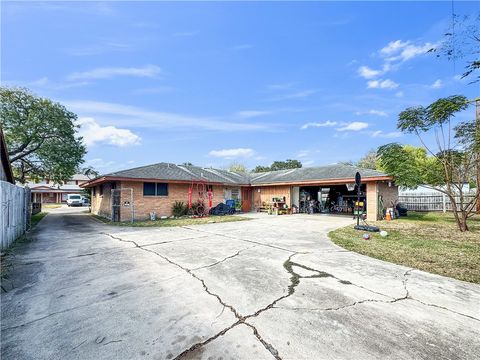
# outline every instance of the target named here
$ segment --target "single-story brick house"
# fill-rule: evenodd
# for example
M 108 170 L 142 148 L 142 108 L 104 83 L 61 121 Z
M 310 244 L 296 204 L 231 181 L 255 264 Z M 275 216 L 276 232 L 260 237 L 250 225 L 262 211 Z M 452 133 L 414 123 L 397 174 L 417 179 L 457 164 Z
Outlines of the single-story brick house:
M 356 190 L 351 189 L 357 170 L 362 176 L 362 184 L 361 188 L 362 198 L 366 206 L 367 220 L 378 220 L 381 204 L 387 207 L 398 198 L 398 187 L 394 185 L 392 177 L 376 170 L 362 169 L 346 165 L 334 165 L 274 171 L 261 173 L 240 174 L 224 170 L 164 163 L 160 163 L 102 175 L 79 186 L 91 189 L 91 205 L 92 213 L 118 221 L 140 220 L 147 219 L 152 211 L 158 216 L 171 216 L 173 202 L 180 201 L 186 204 L 200 200 L 209 208 L 230 199 L 240 201 L 244 212 L 257 211 L 273 201 L 282 201 L 290 208 L 301 208 L 306 201 L 315 200 L 318 204 L 328 202 L 327 213 L 331 204 L 336 204 L 335 212 L 349 212 L 356 197 Z

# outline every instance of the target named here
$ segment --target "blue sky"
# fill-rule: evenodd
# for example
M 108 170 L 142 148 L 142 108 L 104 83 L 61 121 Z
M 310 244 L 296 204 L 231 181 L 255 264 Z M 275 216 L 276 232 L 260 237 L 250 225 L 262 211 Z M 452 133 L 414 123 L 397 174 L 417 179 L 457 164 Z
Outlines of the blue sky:
M 307 167 L 357 159 L 369 150 L 389 142 L 417 143 L 413 137 L 401 135 L 395 128 L 397 114 L 410 105 L 426 105 L 439 97 L 458 93 L 471 97 L 480 95 L 479 87 L 458 78 L 463 70 L 463 61 L 451 62 L 424 52 L 441 40 L 451 21 L 451 2 L 310 2 L 222 3 L 106 2 L 1 2 L 1 84 L 25 86 L 39 95 L 60 101 L 79 116 L 80 131 L 88 145 L 87 163 L 103 173 L 162 161 L 178 163 L 191 162 L 196 165 L 222 167 L 236 161 L 252 167 L 290 158 L 301 160 Z M 456 13 L 469 14 L 480 11 L 479 2 L 455 2 Z M 473 110 L 463 116 L 473 116 Z

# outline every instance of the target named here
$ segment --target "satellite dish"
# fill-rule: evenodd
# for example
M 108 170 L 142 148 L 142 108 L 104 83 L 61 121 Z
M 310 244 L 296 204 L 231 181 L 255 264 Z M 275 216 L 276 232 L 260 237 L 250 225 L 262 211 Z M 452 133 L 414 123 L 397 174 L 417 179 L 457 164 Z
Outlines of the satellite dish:
M 356 172 L 355 179 L 355 183 L 359 188 L 361 184 L 361 176 L 359 172 Z

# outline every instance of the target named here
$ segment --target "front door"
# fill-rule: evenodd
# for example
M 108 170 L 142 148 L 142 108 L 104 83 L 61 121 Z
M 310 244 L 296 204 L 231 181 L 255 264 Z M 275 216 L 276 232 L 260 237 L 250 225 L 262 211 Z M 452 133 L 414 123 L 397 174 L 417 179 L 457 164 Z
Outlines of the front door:
M 250 212 L 251 210 L 251 206 L 252 192 L 251 188 L 242 188 L 242 194 L 241 198 L 242 202 L 242 211 L 245 212 Z

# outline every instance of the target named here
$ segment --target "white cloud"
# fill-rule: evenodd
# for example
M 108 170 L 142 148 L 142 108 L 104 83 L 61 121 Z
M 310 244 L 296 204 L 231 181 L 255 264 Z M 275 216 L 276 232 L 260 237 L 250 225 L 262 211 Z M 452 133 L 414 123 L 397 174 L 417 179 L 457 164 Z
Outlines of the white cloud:
M 399 98 L 403 97 L 404 95 L 403 91 L 397 91 L 399 92 L 395 93 L 395 96 Z
M 191 131 L 193 129 L 199 129 L 215 131 L 230 131 L 272 130 L 274 125 L 267 126 L 257 123 L 251 123 L 235 122 L 228 118 L 191 116 L 182 114 L 147 110 L 132 106 L 120 104 L 82 100 L 71 101 L 63 100 L 62 102 L 71 110 L 82 116 L 98 118 L 115 124 L 119 126 L 130 126 L 148 128 L 157 128 L 162 130 L 187 128 Z
M 437 79 L 430 87 L 433 89 L 439 89 L 443 87 L 443 82 L 439 79 Z
M 372 69 L 367 66 L 360 66 L 358 70 L 359 75 L 366 79 L 372 79 L 384 73 L 380 70 L 376 70 Z
M 400 132 L 388 132 L 386 133 L 380 130 L 376 131 L 374 131 L 371 135 L 372 137 L 391 138 L 397 138 L 402 136 L 402 133 Z
M 268 115 L 272 113 L 271 111 L 253 110 L 247 110 L 243 111 L 240 111 L 236 113 L 236 117 L 237 116 L 241 118 L 251 118 L 266 115 Z
M 338 131 L 359 131 L 364 129 L 368 127 L 369 125 L 368 123 L 364 122 L 352 122 L 348 124 L 346 124 L 346 125 L 336 129 Z
M 81 126 L 78 131 L 79 135 L 83 137 L 84 141 L 87 146 L 92 146 L 96 144 L 106 144 L 123 147 L 124 146 L 135 145 L 140 143 L 140 137 L 127 129 L 121 129 L 114 126 L 102 126 L 96 122 L 95 118 L 85 117 L 79 117 L 76 123 Z
M 308 150 L 303 150 L 299 151 L 297 155 L 295 156 L 299 158 L 307 157 L 310 153 L 310 151 Z
M 81 80 L 102 79 L 106 79 L 118 76 L 148 77 L 154 77 L 158 76 L 161 72 L 161 68 L 155 65 L 148 65 L 143 67 L 110 67 L 98 68 L 91 70 L 83 72 L 77 72 L 73 73 L 68 76 L 68 80 Z
M 311 89 L 306 89 L 308 90 L 303 90 L 287 94 L 277 96 L 270 99 L 270 101 L 277 101 L 295 99 L 304 98 L 309 96 L 317 92 L 317 90 Z
M 388 114 L 384 111 L 372 109 L 366 112 L 357 112 L 354 114 L 359 115 L 372 115 L 384 117 L 388 116 Z
M 243 157 L 250 157 L 254 155 L 254 150 L 249 148 L 234 148 L 232 149 L 213 150 L 209 152 L 209 155 L 215 157 L 219 157 L 227 159 L 231 159 Z
M 386 61 L 391 62 L 404 62 L 408 60 L 412 59 L 420 55 L 424 55 L 431 49 L 436 45 L 428 42 L 426 43 L 417 45 L 412 43 L 411 41 L 405 41 L 397 40 L 391 42 L 386 46 L 380 50 L 380 55 L 384 57 Z
M 398 87 L 399 85 L 393 81 L 389 79 L 384 80 L 378 79 L 380 80 L 371 80 L 367 82 L 367 88 L 371 88 L 388 89 L 394 89 Z
M 312 127 L 316 128 L 323 127 L 329 127 L 337 125 L 337 122 L 331 121 L 327 120 L 329 121 L 321 122 L 312 122 L 302 125 L 300 129 L 304 130 Z

